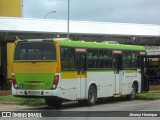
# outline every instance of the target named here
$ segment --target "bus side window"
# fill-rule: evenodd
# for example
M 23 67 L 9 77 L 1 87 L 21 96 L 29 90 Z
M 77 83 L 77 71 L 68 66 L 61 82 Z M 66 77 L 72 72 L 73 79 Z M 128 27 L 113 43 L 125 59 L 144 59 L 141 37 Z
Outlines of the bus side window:
M 112 66 L 111 55 L 111 51 L 109 50 L 104 50 L 104 64 L 105 68 L 111 68 Z
M 133 68 L 138 68 L 138 56 L 136 52 L 134 50 L 132 53 L 132 60 Z
M 92 49 L 88 49 L 87 58 L 88 62 L 87 60 L 87 64 L 88 68 L 92 68 L 92 61 L 93 63 L 92 59 L 93 53 L 92 54 Z
M 61 66 L 62 70 L 75 70 L 75 61 L 74 52 L 74 48 L 66 47 L 61 47 Z
M 127 68 L 128 69 L 132 68 L 132 56 L 131 51 L 123 51 L 123 55 L 122 60 L 123 64 L 123 68 Z
M 101 68 L 105 68 L 105 64 L 104 55 L 104 51 L 105 50 L 101 49 L 99 51 L 99 67 Z
M 88 68 L 92 68 L 96 69 L 99 68 L 99 64 L 98 53 L 98 49 L 88 49 L 87 58 L 88 62 L 87 60 L 88 65 L 87 63 Z
M 93 68 L 98 68 L 99 67 L 98 64 L 99 66 L 98 61 L 99 63 L 98 58 L 98 49 L 93 49 L 93 58 L 92 56 L 93 60 L 92 58 L 93 62 Z

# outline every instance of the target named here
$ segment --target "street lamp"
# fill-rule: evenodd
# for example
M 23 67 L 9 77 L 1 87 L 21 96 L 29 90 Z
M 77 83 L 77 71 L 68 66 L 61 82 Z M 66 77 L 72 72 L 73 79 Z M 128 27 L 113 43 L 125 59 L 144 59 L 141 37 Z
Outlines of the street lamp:
M 52 11 L 44 15 L 44 20 L 46 17 L 46 16 L 52 13 L 55 13 L 57 11 Z
M 68 0 L 68 20 L 67 24 L 68 22 L 67 27 L 67 37 L 69 40 L 69 20 L 70 8 L 70 0 Z

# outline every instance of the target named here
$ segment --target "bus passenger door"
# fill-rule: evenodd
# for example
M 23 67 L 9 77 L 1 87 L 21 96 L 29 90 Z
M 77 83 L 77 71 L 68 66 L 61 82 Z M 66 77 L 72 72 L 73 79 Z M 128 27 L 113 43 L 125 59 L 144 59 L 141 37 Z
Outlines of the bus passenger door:
M 77 99 L 81 98 L 85 98 L 85 94 L 86 84 L 86 53 L 76 53 L 76 59 L 77 73 Z
M 149 80 L 148 73 L 149 75 L 148 70 L 148 60 L 146 56 L 144 55 L 143 57 L 142 54 L 139 58 L 140 63 L 141 73 L 142 77 L 141 78 L 141 91 L 149 91 Z M 141 53 L 143 53 L 142 51 Z
M 121 85 L 122 79 L 121 81 L 122 77 L 121 75 L 123 74 L 121 74 L 122 66 L 122 58 L 121 51 L 113 51 L 113 54 L 114 58 L 113 56 L 114 60 L 113 64 L 114 68 L 114 73 L 115 77 L 114 82 L 115 83 L 114 86 L 115 86 L 114 89 L 115 87 L 114 92 L 115 90 L 114 94 L 120 94 L 121 92 Z

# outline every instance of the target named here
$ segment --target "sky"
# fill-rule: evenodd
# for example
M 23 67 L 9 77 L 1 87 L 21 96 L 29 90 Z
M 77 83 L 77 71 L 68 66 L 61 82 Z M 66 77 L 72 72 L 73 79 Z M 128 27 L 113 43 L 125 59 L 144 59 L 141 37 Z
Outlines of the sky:
M 160 24 L 160 12 L 159 14 L 160 8 L 160 0 L 70 0 L 70 20 L 89 21 L 107 22 L 126 23 L 151 24 Z M 51 19 L 66 20 L 67 18 L 68 4 L 68 0 L 23 0 L 23 17 L 28 18 L 37 18 L 44 19 L 44 16 L 48 13 L 52 11 L 57 11 L 54 13 L 48 14 L 45 19 Z

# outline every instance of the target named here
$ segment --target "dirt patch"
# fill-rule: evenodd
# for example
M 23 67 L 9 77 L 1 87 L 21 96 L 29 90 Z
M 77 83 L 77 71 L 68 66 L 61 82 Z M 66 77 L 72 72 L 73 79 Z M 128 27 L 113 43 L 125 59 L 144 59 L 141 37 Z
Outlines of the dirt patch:
M 0 111 L 9 110 L 17 110 L 26 108 L 30 108 L 32 107 L 20 105 L 16 105 L 15 103 L 2 103 L 1 101 L 0 106 Z

